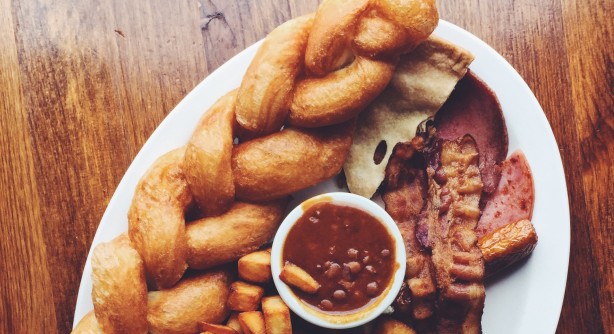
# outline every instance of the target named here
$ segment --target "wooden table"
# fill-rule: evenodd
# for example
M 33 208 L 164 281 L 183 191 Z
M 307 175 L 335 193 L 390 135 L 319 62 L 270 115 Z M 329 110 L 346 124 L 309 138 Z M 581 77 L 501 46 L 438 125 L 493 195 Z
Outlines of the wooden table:
M 144 142 L 167 114 L 208 73 L 288 19 L 315 10 L 318 0 L 208 0 L 152 1 L 0 0 L 0 265 L 0 332 L 5 333 L 66 333 L 70 331 L 82 269 L 97 225 L 117 184 Z M 614 2 L 607 0 L 447 0 L 439 2 L 441 17 L 469 30 L 495 48 L 517 69 L 535 93 L 552 125 L 565 166 L 571 206 L 572 241 L 568 283 L 558 333 L 609 333 L 614 327 L 614 289 L 613 252 L 614 201 L 608 190 L 614 185 L 614 71 L 613 26 Z

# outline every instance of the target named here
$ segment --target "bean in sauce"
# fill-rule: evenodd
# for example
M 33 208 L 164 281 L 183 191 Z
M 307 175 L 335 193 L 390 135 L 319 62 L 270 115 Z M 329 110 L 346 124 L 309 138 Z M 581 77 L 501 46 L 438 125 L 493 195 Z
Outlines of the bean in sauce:
M 395 266 L 394 240 L 385 227 L 377 218 L 360 209 L 326 202 L 314 204 L 302 215 L 289 232 L 285 241 L 283 251 L 283 261 L 290 261 L 309 273 L 322 286 L 316 294 L 308 294 L 293 288 L 294 293 L 305 302 L 323 311 L 335 313 L 346 313 L 360 309 L 367 305 L 381 294 L 391 282 Z

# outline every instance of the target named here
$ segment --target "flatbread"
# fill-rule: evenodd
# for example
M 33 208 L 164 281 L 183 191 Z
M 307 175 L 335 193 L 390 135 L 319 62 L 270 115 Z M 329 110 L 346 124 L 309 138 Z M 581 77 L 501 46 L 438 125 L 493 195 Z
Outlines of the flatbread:
M 352 146 L 344 166 L 344 170 L 350 192 L 369 198 L 373 196 L 385 176 L 385 169 L 393 149 L 397 143 L 407 141 L 415 137 L 417 125 L 437 112 L 452 92 L 456 84 L 465 74 L 474 57 L 471 53 L 438 37 L 431 36 L 410 53 L 402 56 L 389 85 L 379 97 L 359 116 Z M 378 165 L 374 161 L 374 152 L 381 141 L 386 141 L 386 151 L 383 159 Z

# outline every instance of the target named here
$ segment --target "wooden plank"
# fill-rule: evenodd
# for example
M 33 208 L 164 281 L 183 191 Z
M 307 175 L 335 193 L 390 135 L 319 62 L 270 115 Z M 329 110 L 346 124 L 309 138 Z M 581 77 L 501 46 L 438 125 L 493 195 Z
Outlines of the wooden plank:
M 197 1 L 170 1 L 159 0 L 146 2 L 114 0 L 110 11 L 113 16 L 114 29 L 122 33 L 114 33 L 118 51 L 118 59 L 113 62 L 114 68 L 113 79 L 121 104 L 122 113 L 126 120 L 123 125 L 130 149 L 130 160 L 134 157 L 142 145 L 176 104 L 202 80 L 207 76 L 206 61 L 202 36 L 200 32 L 199 5 Z
M 54 280 L 40 288 L 53 293 L 53 299 L 32 304 L 39 308 L 55 306 L 58 332 L 68 332 L 71 327 L 77 291 L 86 254 L 105 207 L 121 177 L 139 148 L 170 110 L 205 74 L 196 2 L 129 2 L 19 1 L 14 4 L 16 46 L 19 57 L 19 66 L 12 66 L 21 72 L 24 104 L 18 109 L 26 111 L 33 156 L 30 160 L 36 167 L 32 179 L 37 179 L 42 219 L 33 220 L 42 230 L 42 245 L 47 247 L 45 267 Z
M 215 70 L 234 55 L 266 36 L 269 32 L 282 23 L 292 18 L 307 14 L 315 11 L 319 2 L 318 0 L 282 2 L 274 0 L 253 1 L 237 0 L 200 0 L 201 26 L 207 58 L 207 68 L 208 72 Z
M 589 4 L 584 1 L 561 1 L 563 8 L 562 16 L 565 23 L 562 34 L 568 51 L 567 58 L 571 75 L 571 97 L 574 102 L 572 111 L 575 116 L 573 127 L 576 131 L 579 150 L 567 166 L 567 173 L 571 171 L 576 178 L 569 183 L 574 188 L 571 199 L 573 216 L 573 238 L 565 306 L 562 313 L 559 333 L 592 332 L 590 333 L 607 332 L 614 328 L 614 316 L 612 305 L 614 298 L 614 267 L 612 263 L 614 245 L 610 236 L 614 235 L 614 200 L 610 193 L 614 180 L 614 64 L 612 49 L 614 41 L 614 27 L 612 20 L 614 4 L 611 0 Z
M 0 56 L 0 189 L 2 193 L 0 197 L 0 212 L 2 216 L 0 227 L 0 257 L 2 261 L 0 267 L 0 293 L 2 300 L 0 307 L 0 333 L 12 333 L 43 332 L 48 328 L 56 328 L 56 308 L 47 302 L 54 299 L 47 262 L 47 250 L 44 242 L 41 211 L 38 206 L 40 202 L 32 156 L 32 148 L 26 111 L 23 104 L 16 43 L 13 33 L 14 24 L 10 0 L 0 0 L 0 44 L 2 48 Z

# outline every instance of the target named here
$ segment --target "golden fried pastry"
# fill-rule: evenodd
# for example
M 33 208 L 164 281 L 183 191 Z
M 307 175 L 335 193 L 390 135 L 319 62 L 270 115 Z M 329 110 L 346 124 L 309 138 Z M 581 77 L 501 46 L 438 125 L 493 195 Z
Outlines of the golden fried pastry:
M 234 109 L 237 95 L 235 90 L 220 98 L 201 118 L 186 148 L 185 156 L 182 167 L 194 199 L 203 213 L 207 215 L 218 215 L 226 211 L 233 202 L 235 190 L 231 170 L 231 157 L 233 142 L 233 129 L 235 122 Z
M 129 238 L 125 233 L 110 242 L 100 244 L 94 249 L 92 257 L 92 298 L 96 318 L 104 333 L 147 333 L 147 289 L 143 262 L 137 251 L 131 246 Z
M 130 239 L 143 259 L 148 282 L 160 289 L 171 287 L 180 279 L 187 267 L 186 260 L 186 246 L 184 212 L 186 208 L 193 200 L 181 166 L 184 159 L 185 148 L 180 148 L 167 153 L 158 159 L 154 163 L 141 179 L 136 189 L 128 215 Z
M 264 135 L 279 131 L 288 113 L 296 78 L 302 69 L 302 63 L 308 36 L 313 22 L 313 15 L 306 15 L 286 22 L 275 29 L 268 35 L 252 61 L 243 79 L 240 87 L 235 111 L 238 123 L 253 137 Z
M 350 48 L 354 30 L 361 16 L 369 6 L 369 0 L 346 0 L 338 1 L 324 0 L 318 8 L 305 53 L 305 64 L 308 70 L 317 76 L 323 76 L 342 67 L 352 60 L 354 55 Z
M 308 77 L 297 84 L 289 116 L 289 124 L 302 127 L 316 127 L 337 124 L 355 117 L 379 95 L 391 79 L 394 68 L 400 54 L 411 50 L 428 37 L 438 24 L 438 15 L 434 0 L 417 1 L 381 0 L 368 1 L 364 0 L 354 1 L 325 0 L 318 8 L 305 53 L 306 68 L 316 77 Z
M 410 1 L 396 0 L 376 0 L 371 2 L 371 6 L 367 15 L 360 22 L 355 33 L 354 47 L 360 53 L 370 55 L 385 55 L 405 53 L 410 51 L 429 36 L 438 24 L 439 18 L 435 0 L 414 0 Z
M 175 286 L 168 290 L 156 291 L 148 293 L 148 311 L 147 318 L 149 322 L 149 329 L 152 334 L 166 333 L 183 334 L 199 333 L 199 322 L 218 324 L 225 320 L 229 313 L 226 303 L 229 293 L 229 288 L 232 276 L 228 270 L 215 270 L 184 278 Z
M 188 255 L 187 262 L 191 268 L 203 269 L 238 260 L 239 258 L 256 250 L 272 238 L 283 218 L 283 213 L 289 200 L 284 199 L 273 202 L 258 204 L 253 204 L 241 202 L 235 202 L 229 211 L 220 216 L 204 218 L 188 224 L 187 229 L 187 241 Z
M 371 59 L 363 57 L 357 57 L 350 65 L 321 78 L 314 77 L 300 81 L 297 85 L 288 120 L 289 124 L 302 127 L 317 127 L 341 123 L 355 117 L 382 92 L 390 80 L 394 71 L 395 63 Z
M 76 327 L 75 326 L 70 334 L 104 334 L 104 333 L 99 326 L 93 310 L 92 310 L 83 317 L 79 322 Z
M 340 170 L 344 162 L 351 143 L 351 138 L 355 124 L 351 121 L 339 125 L 313 130 L 307 130 L 295 128 L 289 128 L 277 133 L 240 144 L 234 148 L 232 162 L 237 198 L 252 201 L 258 201 L 269 200 L 283 197 L 294 192 L 314 185 L 337 174 Z

